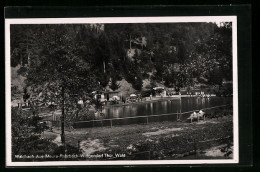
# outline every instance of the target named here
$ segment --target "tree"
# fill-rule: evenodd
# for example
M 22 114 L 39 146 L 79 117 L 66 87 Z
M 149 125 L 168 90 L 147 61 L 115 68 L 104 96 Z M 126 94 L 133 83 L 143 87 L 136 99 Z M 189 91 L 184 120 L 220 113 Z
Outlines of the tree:
M 37 55 L 32 58 L 30 67 L 28 69 L 27 82 L 27 86 L 30 86 L 33 93 L 32 99 L 35 102 L 40 99 L 46 104 L 54 102 L 62 109 L 61 124 L 61 139 L 63 144 L 65 145 L 65 134 L 64 129 L 65 125 L 65 121 L 70 122 L 76 117 L 71 113 L 77 106 L 77 102 L 81 96 L 87 94 L 94 89 L 99 88 L 99 84 L 96 77 L 93 72 L 93 64 L 91 64 L 90 59 L 84 55 L 88 55 L 85 50 L 87 45 L 83 44 L 84 42 L 75 33 L 75 26 L 71 25 L 45 25 L 39 26 L 43 30 L 39 33 L 39 41 L 37 42 L 39 49 Z M 73 116 L 66 116 L 70 114 Z
M 24 102 L 26 102 L 30 97 L 29 92 L 28 94 L 27 88 L 24 88 L 24 92 L 23 97 Z
M 22 154 L 27 155 L 32 155 L 39 152 L 38 146 L 40 142 L 44 142 L 46 147 L 45 146 L 46 151 L 49 150 L 50 143 L 46 140 L 40 140 L 40 135 L 44 130 L 44 126 L 39 124 L 39 123 L 41 119 L 40 117 L 36 115 L 31 117 L 28 117 L 21 109 L 17 108 L 13 108 L 11 109 L 12 115 L 11 113 L 12 121 L 12 155 L 18 155 Z
M 112 83 L 108 86 L 114 91 L 120 88 L 122 86 L 118 83 L 117 82 L 117 81 L 115 77 L 112 77 L 111 82 Z
M 135 77 L 134 82 L 132 85 L 133 85 L 133 88 L 139 91 L 141 91 L 143 84 L 142 78 L 140 77 Z
M 194 58 L 193 63 L 196 63 L 197 68 L 200 68 L 199 74 L 204 77 L 208 80 L 207 84 L 214 85 L 221 85 L 222 83 L 222 79 L 224 78 L 228 80 L 232 80 L 232 28 L 231 23 L 222 23 L 222 26 L 216 28 L 214 32 L 209 38 L 196 43 L 196 53 L 194 53 Z

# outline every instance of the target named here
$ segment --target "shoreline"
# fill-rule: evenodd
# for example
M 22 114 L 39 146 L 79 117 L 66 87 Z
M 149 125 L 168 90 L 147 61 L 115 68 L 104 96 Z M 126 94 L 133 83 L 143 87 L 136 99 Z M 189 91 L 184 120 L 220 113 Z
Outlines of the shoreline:
M 146 100 L 134 102 L 124 103 L 115 104 L 111 105 L 110 104 L 106 105 L 103 106 L 106 107 L 114 107 L 125 106 L 135 104 L 142 104 L 154 102 L 164 101 L 171 100 L 178 100 L 184 97 L 193 98 L 193 97 L 202 98 L 207 98 L 216 97 L 218 96 L 204 97 L 198 96 L 182 95 L 181 96 L 177 95 L 179 96 L 169 97 L 171 96 L 167 97 L 153 97 L 153 99 L 151 100 Z M 109 100 L 108 102 L 110 102 Z

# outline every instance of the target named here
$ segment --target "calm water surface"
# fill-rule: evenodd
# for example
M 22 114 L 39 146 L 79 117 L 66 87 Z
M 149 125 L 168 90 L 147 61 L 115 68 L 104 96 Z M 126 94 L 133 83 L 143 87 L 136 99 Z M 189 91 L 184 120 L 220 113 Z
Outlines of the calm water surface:
M 185 112 L 211 107 L 229 104 L 232 104 L 232 97 L 225 98 L 223 97 L 213 97 L 209 98 L 191 97 L 185 97 L 180 99 L 163 100 L 151 102 L 147 102 L 130 104 L 123 106 L 106 106 L 102 112 L 106 115 L 100 119 L 100 116 L 96 116 L 93 118 L 98 120 L 96 121 L 80 121 L 74 126 L 75 128 L 90 127 L 110 126 L 119 125 L 125 125 L 145 123 L 151 122 L 172 121 L 177 121 L 177 115 L 172 113 L 180 112 Z M 182 115 L 178 118 L 182 121 L 186 120 L 190 114 L 188 113 Z M 151 117 L 128 118 L 124 117 L 137 117 L 139 116 L 149 116 Z M 159 115 L 162 114 L 170 114 L 172 115 L 156 116 L 150 116 L 153 115 Z M 105 120 L 99 120 L 103 118 Z
M 232 104 L 232 97 L 213 97 L 209 98 L 193 97 L 184 97 L 180 99 L 165 100 L 153 102 L 149 102 L 137 104 L 131 104 L 124 106 L 106 106 L 103 112 L 105 113 L 105 118 L 119 118 L 137 116 L 153 115 L 164 114 L 180 112 L 185 112 L 194 110 L 198 110 L 202 108 L 204 108 L 222 105 L 228 104 Z

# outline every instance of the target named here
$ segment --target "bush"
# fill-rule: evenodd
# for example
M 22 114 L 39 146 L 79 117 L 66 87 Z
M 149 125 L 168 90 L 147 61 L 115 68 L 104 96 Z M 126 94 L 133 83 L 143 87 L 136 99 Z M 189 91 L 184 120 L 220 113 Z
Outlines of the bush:
M 206 113 L 205 117 L 206 116 L 208 118 L 221 118 L 225 116 L 232 115 L 233 115 L 233 111 L 232 106 L 230 106 L 226 108 L 221 108 L 209 113 Z
M 142 78 L 138 77 L 132 82 L 132 84 L 134 89 L 139 90 L 141 90 L 143 85 L 143 83 Z
M 152 93 L 152 91 L 150 90 L 146 91 L 141 91 L 141 96 L 144 97 L 149 97 Z
M 81 150 L 79 150 L 79 149 L 68 144 L 66 144 L 66 151 L 65 153 L 65 148 L 64 146 L 60 146 L 54 150 L 53 154 L 51 155 L 56 155 L 58 156 L 63 155 L 67 154 L 65 155 L 78 155 L 82 154 Z M 65 159 L 68 160 L 78 160 L 83 158 L 78 157 L 76 158 L 67 158 Z M 66 158 L 61 157 L 58 157 L 60 158 L 55 160 L 63 160 Z
M 214 145 L 219 145 L 219 143 L 231 144 L 231 140 L 233 136 L 233 126 L 231 121 L 229 122 L 222 123 L 216 124 L 209 124 L 205 127 L 194 130 L 189 130 L 183 131 L 181 135 L 174 137 L 161 137 L 155 140 L 147 139 L 146 141 L 137 143 L 132 146 L 134 146 L 133 150 L 130 154 L 134 155 L 134 159 L 147 159 L 147 155 L 140 152 L 151 151 L 157 156 L 150 157 L 156 159 L 166 159 L 172 157 L 173 155 L 184 154 L 196 153 L 196 151 L 205 149 L 213 146 Z M 230 150 L 229 148 L 227 154 L 230 154 Z
M 25 112 L 17 108 L 12 108 L 12 114 L 11 112 L 12 122 L 12 156 L 23 153 L 25 155 L 27 155 L 38 154 L 42 152 L 44 153 L 48 152 L 48 149 L 44 150 L 42 149 L 40 145 L 45 145 L 42 147 L 48 147 L 51 143 L 50 141 L 46 140 L 40 138 L 41 134 L 44 130 L 46 126 L 41 124 L 45 124 L 40 122 L 42 118 L 36 115 L 29 118 L 28 119 L 28 114 L 25 114 Z
M 219 88 L 220 89 L 215 91 L 215 92 L 217 96 L 222 96 L 227 97 L 228 96 L 232 96 L 233 92 L 233 85 L 231 84 L 225 84 L 223 85 Z

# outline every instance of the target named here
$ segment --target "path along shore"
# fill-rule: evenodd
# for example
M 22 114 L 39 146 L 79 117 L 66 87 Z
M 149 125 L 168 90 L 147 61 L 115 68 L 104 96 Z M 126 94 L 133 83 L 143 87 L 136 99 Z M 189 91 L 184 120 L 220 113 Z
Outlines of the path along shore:
M 130 102 L 124 103 L 120 101 L 120 103 L 118 104 L 106 104 L 104 105 L 105 107 L 116 106 L 114 107 L 119 106 L 125 106 L 134 104 L 138 104 L 147 103 L 160 101 L 173 100 L 177 100 L 182 98 L 183 97 L 194 97 L 203 98 L 203 97 L 192 95 L 193 96 L 189 95 L 178 95 L 174 96 L 160 97 L 155 97 L 149 98 L 151 97 L 146 97 L 139 101 L 134 102 Z M 214 95 L 210 97 L 215 97 L 215 95 Z M 108 103 L 110 102 L 109 100 Z M 206 96 L 205 98 L 207 98 Z

